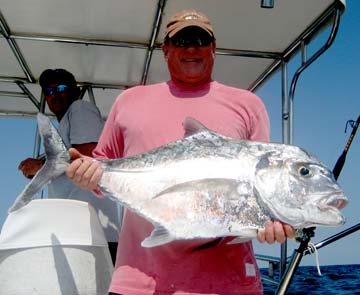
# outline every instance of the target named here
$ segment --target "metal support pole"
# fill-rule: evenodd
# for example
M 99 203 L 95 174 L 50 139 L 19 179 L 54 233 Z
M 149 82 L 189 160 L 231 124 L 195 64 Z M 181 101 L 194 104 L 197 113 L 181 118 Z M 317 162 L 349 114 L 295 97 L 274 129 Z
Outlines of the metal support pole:
M 146 82 L 148 74 L 153 52 L 156 46 L 156 41 L 159 31 L 161 23 L 163 11 L 167 0 L 159 0 L 158 5 L 158 7 L 151 37 L 150 43 L 148 48 L 146 60 L 145 62 L 141 84 L 146 84 Z
M 8 26 L 1 12 L 0 13 L 0 28 L 3 33 L 3 35 L 20 65 L 29 82 L 35 82 L 35 80 L 32 74 L 31 73 L 30 69 L 27 64 L 15 40 L 10 37 L 10 31 Z
M 294 250 L 294 252 L 292 258 L 288 267 L 286 273 L 282 278 L 280 282 L 279 286 L 276 292 L 277 295 L 284 295 L 288 289 L 295 273 L 299 265 L 304 254 L 304 252 L 307 248 L 308 243 L 310 240 L 314 235 L 314 229 L 316 228 L 307 228 L 309 229 L 304 229 L 301 237 L 297 238 L 298 241 L 300 241 L 300 245 L 298 249 Z
M 287 63 L 284 61 L 282 61 L 281 70 L 282 68 L 282 131 L 283 129 L 282 139 L 283 143 L 288 144 L 290 144 L 290 135 L 291 133 L 289 121 L 291 114 L 290 115 L 289 103 L 289 99 L 287 95 Z M 286 269 L 287 257 L 287 241 L 286 241 L 281 245 L 280 252 L 280 275 L 281 277 L 284 273 Z
M 39 132 L 39 128 L 37 125 L 36 131 L 34 147 L 33 157 L 35 158 L 39 158 L 40 154 L 40 150 L 41 144 L 40 146 L 41 141 L 41 137 Z M 45 98 L 43 92 L 41 92 L 41 97 L 39 107 L 39 112 L 44 113 L 45 111 Z
M 89 101 L 90 100 L 95 106 L 96 104 L 96 102 L 94 94 L 93 89 L 90 85 L 88 88 Z
M 296 85 L 300 74 L 331 46 L 336 36 L 338 30 L 340 19 L 340 15 L 341 13 L 339 8 L 334 10 L 334 20 L 331 33 L 325 45 L 312 55 L 310 59 L 306 61 L 306 54 L 303 41 L 301 44 L 302 48 L 302 66 L 298 69 L 294 75 L 290 86 L 289 97 L 287 98 L 283 96 L 283 119 L 285 121 L 284 114 L 288 114 L 288 119 L 289 123 L 287 126 L 283 121 L 283 127 L 287 127 L 288 134 L 284 133 L 287 137 L 284 136 L 284 143 L 293 144 L 293 104 Z M 289 265 L 284 274 L 281 267 L 281 280 L 278 288 L 276 292 L 277 295 L 281 295 L 285 294 L 290 285 L 290 283 L 301 261 L 304 251 L 307 247 L 308 243 L 313 235 L 314 228 L 309 229 L 303 229 L 303 236 L 299 248 L 295 250 Z M 283 256 L 285 253 L 286 244 L 281 246 L 281 261 L 283 261 Z M 287 103 L 289 102 L 288 109 L 285 108 Z M 283 262 L 280 266 L 283 267 Z
M 359 230 L 360 230 L 360 223 L 357 224 L 332 236 L 314 245 L 315 249 L 320 249 L 331 243 L 336 241 L 355 232 Z M 308 248 L 307 248 L 304 253 L 304 255 L 307 255 L 312 253 L 310 249 Z

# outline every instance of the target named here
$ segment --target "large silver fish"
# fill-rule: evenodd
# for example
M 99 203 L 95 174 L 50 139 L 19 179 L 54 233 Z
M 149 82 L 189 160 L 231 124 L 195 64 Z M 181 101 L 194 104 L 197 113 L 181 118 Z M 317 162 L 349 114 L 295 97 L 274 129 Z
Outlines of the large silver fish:
M 278 220 L 291 225 L 295 228 L 302 228 L 314 226 L 341 226 L 345 220 L 339 209 L 343 208 L 348 202 L 342 190 L 333 177 L 332 172 L 318 160 L 299 147 L 275 143 L 264 143 L 235 139 L 223 136 L 207 129 L 196 120 L 188 118 L 184 122 L 185 138 L 133 157 L 111 160 L 102 160 L 103 175 L 99 184 L 100 191 L 107 196 L 117 200 L 152 223 L 155 227 L 151 235 L 142 242 L 143 247 L 151 247 L 182 239 L 214 238 L 232 236 L 236 236 L 235 243 L 256 237 L 258 229 L 263 229 L 267 220 Z M 38 114 L 39 129 L 43 139 L 47 160 L 44 166 L 19 196 L 10 211 L 14 211 L 28 203 L 36 192 L 52 178 L 64 173 L 69 162 L 69 155 L 56 130 L 46 116 Z

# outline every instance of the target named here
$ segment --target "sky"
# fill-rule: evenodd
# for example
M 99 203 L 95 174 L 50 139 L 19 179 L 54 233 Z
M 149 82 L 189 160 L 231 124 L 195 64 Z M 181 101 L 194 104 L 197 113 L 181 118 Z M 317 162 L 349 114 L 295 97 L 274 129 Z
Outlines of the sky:
M 294 144 L 305 148 L 332 169 L 343 150 L 352 130 L 349 126 L 345 134 L 345 125 L 348 120 L 356 121 L 360 113 L 360 96 L 358 90 L 360 82 L 360 0 L 348 0 L 346 10 L 341 19 L 340 27 L 334 44 L 300 76 L 295 93 L 294 118 Z M 21 160 L 32 156 L 36 123 L 34 119 L 0 117 L 0 131 L 1 137 L 0 152 L 2 156 L 1 165 L 0 192 L 0 227 L 5 222 L 7 210 L 28 182 L 17 169 Z M 338 180 L 349 200 L 349 205 L 342 211 L 347 219 L 346 225 L 339 228 L 317 228 L 312 242 L 316 243 L 340 231 L 359 223 L 360 195 L 360 129 L 355 137 L 348 153 L 344 167 Z M 353 264 L 360 264 L 360 258 L 358 251 L 360 244 L 360 236 L 359 231 L 319 250 L 320 265 Z M 282 142 L 281 119 L 281 90 L 279 73 L 256 92 L 263 100 L 267 108 L 271 123 L 271 141 Z M 278 256 L 280 252 L 280 246 L 261 244 L 254 241 L 255 253 Z M 322 45 L 321 41 L 328 37 L 328 32 L 324 32 L 309 49 L 308 55 Z M 301 265 L 315 265 L 315 255 L 308 255 L 302 259 Z M 288 78 L 291 82 L 291 75 L 299 65 L 299 58 L 289 65 Z M 297 245 L 294 241 L 288 241 L 288 255 Z

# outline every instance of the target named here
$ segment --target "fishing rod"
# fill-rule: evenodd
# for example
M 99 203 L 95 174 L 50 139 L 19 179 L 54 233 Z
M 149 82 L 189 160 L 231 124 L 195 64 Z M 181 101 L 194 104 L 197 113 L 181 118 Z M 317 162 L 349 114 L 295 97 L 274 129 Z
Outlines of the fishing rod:
M 335 179 L 339 179 L 338 178 L 345 162 L 347 154 L 348 151 L 355 135 L 357 130 L 360 123 L 360 116 L 359 116 L 356 122 L 352 121 L 351 120 L 347 122 L 346 127 L 349 122 L 351 126 L 351 124 L 354 123 L 352 126 L 353 129 L 351 134 L 345 147 L 341 155 L 338 159 L 333 170 L 333 172 Z
M 308 228 L 302 229 L 302 233 L 297 232 L 296 236 L 296 240 L 300 243 L 299 247 L 295 249 L 291 260 L 282 278 L 276 291 L 276 295 L 284 295 L 288 289 L 290 285 L 292 279 L 297 269 L 300 264 L 301 260 L 305 253 L 305 251 L 309 251 L 308 249 L 308 245 L 311 239 L 315 234 L 315 227 Z M 335 165 L 333 171 L 334 177 L 337 181 L 345 162 L 348 151 L 359 126 L 360 122 L 360 115 L 355 123 L 351 120 L 347 121 L 347 125 L 350 121 L 350 124 L 353 129 L 344 149 L 342 153 L 338 159 Z M 353 232 L 359 229 L 360 225 L 358 224 L 353 227 L 338 234 L 324 241 L 324 243 L 318 246 L 319 248 L 327 244 Z
M 314 245 L 314 248 L 317 250 L 327 245 L 355 232 L 360 229 L 360 223 L 357 224 L 336 234 L 332 236 L 327 238 L 320 242 Z M 309 248 L 307 248 L 304 253 L 304 255 L 312 254 L 315 251 L 313 251 Z

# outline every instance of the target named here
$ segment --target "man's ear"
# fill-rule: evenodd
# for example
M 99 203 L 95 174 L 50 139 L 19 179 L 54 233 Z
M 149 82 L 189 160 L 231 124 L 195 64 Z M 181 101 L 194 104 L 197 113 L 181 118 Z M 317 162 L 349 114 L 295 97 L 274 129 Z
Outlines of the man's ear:
M 215 55 L 216 51 L 216 43 L 215 40 L 212 44 L 212 51 L 215 58 L 216 53 Z
M 168 58 L 168 50 L 169 52 L 168 45 L 164 43 L 162 45 L 162 49 L 164 56 L 165 60 L 169 59 Z
M 79 86 L 75 86 L 73 89 L 73 95 L 72 95 L 75 100 L 79 99 L 81 91 L 80 87 Z

